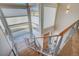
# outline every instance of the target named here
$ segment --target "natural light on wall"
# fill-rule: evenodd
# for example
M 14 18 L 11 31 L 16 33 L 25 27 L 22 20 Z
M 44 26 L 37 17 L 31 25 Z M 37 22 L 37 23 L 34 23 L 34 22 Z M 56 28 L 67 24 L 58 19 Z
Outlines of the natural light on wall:
M 70 10 L 70 5 L 67 5 L 66 10 L 66 14 L 69 14 Z

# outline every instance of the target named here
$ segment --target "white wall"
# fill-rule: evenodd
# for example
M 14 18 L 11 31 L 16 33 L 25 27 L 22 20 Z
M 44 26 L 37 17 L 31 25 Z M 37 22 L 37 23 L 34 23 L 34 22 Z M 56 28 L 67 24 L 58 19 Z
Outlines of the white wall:
M 68 4 L 64 3 L 62 4 L 58 4 L 58 7 L 56 16 L 55 27 L 56 25 L 55 30 L 55 32 L 58 33 L 62 32 L 62 31 L 73 23 L 79 19 L 79 4 Z M 63 40 L 61 44 L 60 48 L 59 52 L 67 42 L 68 40 L 67 35 L 68 37 L 69 30 L 68 33 L 65 34 Z M 68 14 L 66 14 L 66 9 L 67 5 L 70 5 L 70 10 Z
M 79 19 L 79 4 L 75 3 L 77 4 L 70 4 L 70 10 L 69 14 L 66 14 L 66 6 L 69 4 L 64 3 L 66 4 L 62 3 L 64 4 L 58 4 L 58 6 L 56 18 L 55 24 L 56 28 L 55 29 L 59 31 L 65 30 L 63 29 L 67 27 L 68 27 L 68 26 Z
M 11 49 L 8 43 L 8 42 L 11 44 L 9 40 L 8 41 L 7 43 L 7 40 L 4 35 L 0 27 L 0 56 L 6 56 L 10 53 Z

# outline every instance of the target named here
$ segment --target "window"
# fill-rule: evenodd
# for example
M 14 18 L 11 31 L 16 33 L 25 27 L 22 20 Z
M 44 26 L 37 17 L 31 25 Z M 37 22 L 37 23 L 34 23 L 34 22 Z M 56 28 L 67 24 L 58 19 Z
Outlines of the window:
M 33 33 L 35 36 L 39 36 L 40 32 L 39 30 L 40 28 L 40 24 L 39 20 L 40 22 L 39 17 L 39 13 L 40 15 L 39 10 L 39 4 L 30 4 L 32 5 L 31 12 L 31 16 L 32 28 Z
M 56 12 L 56 8 L 50 7 L 44 7 L 44 29 L 54 26 L 55 18 Z

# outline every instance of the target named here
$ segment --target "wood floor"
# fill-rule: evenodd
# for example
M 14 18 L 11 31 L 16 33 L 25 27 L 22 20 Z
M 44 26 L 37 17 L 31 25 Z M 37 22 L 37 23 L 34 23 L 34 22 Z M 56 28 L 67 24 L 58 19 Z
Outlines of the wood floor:
M 41 56 L 42 54 L 38 52 L 31 49 L 32 48 L 29 48 L 25 49 L 19 52 L 19 55 L 22 56 Z M 44 44 L 43 48 L 46 49 L 48 48 L 48 37 L 49 33 L 47 33 L 43 36 L 45 36 L 44 40 Z M 36 47 L 34 44 L 33 47 Z
M 41 56 L 42 54 L 30 48 L 26 48 L 24 49 L 19 52 L 19 56 Z M 36 46 L 34 45 L 31 47 L 36 48 Z
M 63 48 L 58 55 L 61 56 L 79 56 L 79 31 L 77 32 L 73 35 L 73 36 L 67 43 Z
M 36 51 L 34 51 L 34 50 L 30 48 L 27 48 L 23 50 L 18 54 L 21 56 L 41 56 L 41 54 Z

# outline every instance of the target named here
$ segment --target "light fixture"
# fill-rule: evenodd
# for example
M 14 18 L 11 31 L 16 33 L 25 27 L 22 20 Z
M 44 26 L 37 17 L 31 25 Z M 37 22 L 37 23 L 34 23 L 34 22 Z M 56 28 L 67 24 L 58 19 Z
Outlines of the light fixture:
M 66 14 L 69 14 L 70 9 L 70 5 L 67 5 L 66 10 Z

